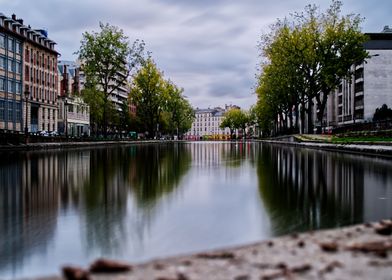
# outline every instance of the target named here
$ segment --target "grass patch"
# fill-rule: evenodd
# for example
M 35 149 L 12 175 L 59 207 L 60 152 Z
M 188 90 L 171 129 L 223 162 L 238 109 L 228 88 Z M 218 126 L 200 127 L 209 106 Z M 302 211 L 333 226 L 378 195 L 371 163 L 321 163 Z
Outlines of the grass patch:
M 358 137 L 352 136 L 333 136 L 331 140 L 332 143 L 344 143 L 363 142 L 367 143 L 374 142 L 392 142 L 392 137 L 372 136 L 356 136 Z

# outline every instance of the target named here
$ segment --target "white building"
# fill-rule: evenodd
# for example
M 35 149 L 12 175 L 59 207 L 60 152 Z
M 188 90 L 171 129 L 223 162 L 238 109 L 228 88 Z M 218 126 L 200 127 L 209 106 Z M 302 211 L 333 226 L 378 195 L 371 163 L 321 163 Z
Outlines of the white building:
M 204 136 L 208 136 L 215 139 L 225 139 L 230 136 L 230 131 L 228 127 L 224 129 L 220 128 L 224 115 L 229 109 L 236 108 L 240 108 L 236 106 L 225 106 L 225 109 L 218 107 L 211 109 L 203 109 L 195 108 L 195 119 L 190 130 L 185 134 L 187 139 L 193 139 L 198 140 Z
M 362 122 L 368 122 L 372 121 L 375 110 L 385 104 L 391 108 L 392 106 L 392 30 L 387 25 L 381 33 L 365 33 L 370 38 L 364 45 L 370 56 L 364 63 L 353 66 L 354 74 L 351 81 L 343 80 L 341 84 L 336 91 L 329 96 L 324 125 L 330 128 L 348 124 L 352 124 Z

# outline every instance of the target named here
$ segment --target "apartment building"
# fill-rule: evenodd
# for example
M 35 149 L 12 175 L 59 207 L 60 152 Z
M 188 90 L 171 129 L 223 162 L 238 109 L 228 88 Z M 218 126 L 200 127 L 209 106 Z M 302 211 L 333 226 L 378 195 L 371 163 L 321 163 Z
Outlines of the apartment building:
M 370 39 L 364 44 L 364 48 L 369 52 L 369 57 L 363 62 L 352 66 L 353 75 L 351 80 L 343 80 L 337 90 L 329 96 L 326 113 L 324 117 L 324 123 L 329 128 L 350 124 L 372 121 L 375 110 L 385 104 L 392 108 L 392 29 L 386 25 L 381 33 L 365 33 Z
M 84 75 L 78 62 L 68 61 L 58 61 L 58 74 L 59 78 L 58 81 L 59 95 L 58 104 L 59 108 L 58 119 L 58 125 L 59 133 L 64 135 L 80 137 L 85 136 L 90 134 L 90 113 L 89 106 L 85 103 L 81 97 L 81 91 L 84 86 Z
M 210 136 L 214 138 L 224 138 L 230 136 L 230 132 L 229 128 L 222 129 L 220 126 L 224 117 L 224 115 L 229 109 L 236 108 L 240 107 L 233 105 L 225 105 L 224 109 L 219 107 L 203 109 L 195 108 L 195 119 L 190 130 L 184 135 L 190 139 L 194 138 L 195 139 L 199 139 L 204 136 Z
M 25 40 L 21 22 L 16 20 L 15 16 L 12 18 L 8 18 L 0 12 L 0 130 L 22 132 L 23 128 L 22 107 L 24 103 L 22 90 L 23 88 L 23 75 L 22 71 L 23 59 L 23 42 Z
M 30 132 L 44 131 L 52 131 L 57 130 L 57 58 L 59 54 L 54 47 L 56 43 L 48 38 L 48 33 L 44 30 L 33 29 L 29 26 L 24 25 L 23 20 L 18 18 L 14 15 L 10 18 L 0 12 L 0 129 L 22 132 L 26 129 Z

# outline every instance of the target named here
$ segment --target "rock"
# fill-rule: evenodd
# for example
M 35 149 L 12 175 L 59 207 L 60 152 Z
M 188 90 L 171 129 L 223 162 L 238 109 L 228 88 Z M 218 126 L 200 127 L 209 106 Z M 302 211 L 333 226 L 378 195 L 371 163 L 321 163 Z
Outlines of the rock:
M 385 224 L 378 226 L 375 228 L 375 232 L 378 234 L 387 236 L 392 234 L 392 224 Z
M 326 252 L 336 252 L 338 249 L 338 244 L 335 242 L 324 242 L 319 244 L 321 249 Z
M 222 252 L 220 253 L 202 253 L 197 255 L 197 257 L 201 258 L 210 259 L 231 259 L 235 258 L 235 255 L 233 253 L 229 252 Z
M 132 270 L 132 266 L 128 264 L 116 261 L 105 259 L 99 259 L 92 263 L 89 270 L 89 271 L 95 273 L 106 273 L 123 272 L 127 272 Z
M 89 274 L 88 271 L 85 270 L 79 267 L 66 266 L 62 268 L 63 276 L 68 280 L 89 280 L 91 279 Z

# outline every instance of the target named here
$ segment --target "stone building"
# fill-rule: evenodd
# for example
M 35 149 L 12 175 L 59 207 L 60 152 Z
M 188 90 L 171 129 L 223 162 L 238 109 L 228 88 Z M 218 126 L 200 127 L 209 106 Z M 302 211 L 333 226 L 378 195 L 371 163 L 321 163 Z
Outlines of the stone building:
M 59 54 L 54 47 L 56 43 L 48 38 L 47 30 L 36 30 L 24 24 L 22 19 L 17 19 L 14 14 L 10 19 L 0 12 L 0 129 L 10 130 L 18 132 L 23 132 L 26 128 L 29 132 L 46 131 L 53 131 L 57 130 L 57 58 Z
M 331 128 L 349 124 L 372 121 L 375 110 L 385 104 L 389 107 L 392 107 L 392 30 L 387 25 L 381 33 L 365 33 L 370 39 L 364 44 L 364 48 L 369 52 L 369 57 L 362 63 L 353 66 L 352 70 L 354 74 L 351 80 L 343 80 L 338 89 L 329 96 L 326 113 L 324 116 L 324 126 Z
M 230 136 L 230 132 L 229 128 L 221 129 L 220 126 L 222 122 L 225 113 L 229 110 L 233 108 L 240 108 L 234 105 L 228 106 L 226 105 L 224 109 L 219 107 L 204 109 L 195 108 L 195 118 L 192 124 L 191 129 L 184 135 L 189 139 L 199 139 L 204 136 L 209 136 L 213 138 L 226 138 Z
M 22 114 L 23 98 L 23 75 L 22 71 L 23 59 L 23 43 L 25 39 L 26 32 L 22 25 L 23 21 L 16 19 L 14 14 L 11 19 L 1 13 L 0 14 L 0 130 L 4 130 L 22 132 L 24 127 Z
M 81 70 L 79 63 L 71 61 L 59 61 L 58 66 L 58 71 L 59 81 L 58 79 L 59 97 L 58 103 L 59 107 L 58 122 L 59 133 L 64 135 L 80 137 L 81 136 L 86 136 L 90 134 L 90 113 L 89 106 L 85 103 L 81 97 L 81 91 L 84 86 L 84 76 Z

